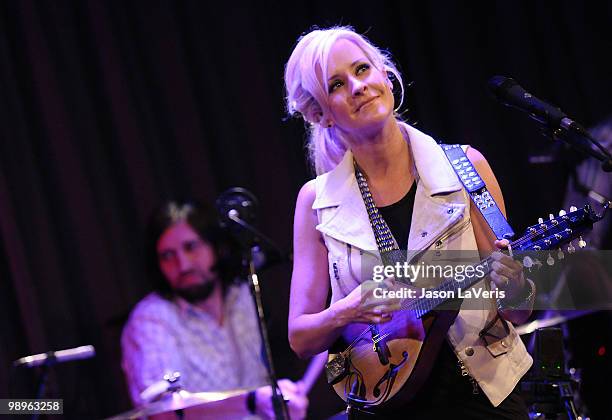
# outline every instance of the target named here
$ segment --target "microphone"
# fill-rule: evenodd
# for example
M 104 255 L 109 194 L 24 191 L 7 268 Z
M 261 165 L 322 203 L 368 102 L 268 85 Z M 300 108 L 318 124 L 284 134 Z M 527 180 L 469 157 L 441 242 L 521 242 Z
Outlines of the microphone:
M 223 192 L 217 199 L 215 203 L 220 218 L 221 226 L 233 228 L 242 221 L 249 223 L 255 222 L 258 204 L 257 200 L 253 193 L 246 189 L 241 187 L 234 187 Z
M 13 365 L 17 367 L 21 366 L 30 368 L 45 364 L 45 365 L 49 365 L 66 362 L 74 360 L 78 360 L 87 359 L 95 356 L 95 347 L 90 345 L 80 347 L 56 351 L 51 351 L 46 353 L 42 353 L 24 357 L 14 361 Z
M 219 217 L 221 227 L 226 228 L 242 246 L 250 249 L 255 268 L 259 269 L 263 269 L 281 262 L 292 261 L 292 256 L 283 251 L 268 237 L 256 228 L 253 225 L 256 219 L 256 215 L 258 206 L 258 201 L 254 194 L 245 188 L 239 187 L 233 187 L 223 192 L 216 200 L 215 204 Z
M 516 81 L 511 78 L 500 76 L 494 76 L 488 82 L 488 87 L 493 96 L 504 105 L 515 108 L 528 113 L 532 118 L 554 130 L 561 128 L 568 131 L 572 130 L 580 134 L 590 137 L 590 135 L 584 127 L 567 117 L 565 113 L 558 108 L 543 101 L 532 95 L 523 89 Z

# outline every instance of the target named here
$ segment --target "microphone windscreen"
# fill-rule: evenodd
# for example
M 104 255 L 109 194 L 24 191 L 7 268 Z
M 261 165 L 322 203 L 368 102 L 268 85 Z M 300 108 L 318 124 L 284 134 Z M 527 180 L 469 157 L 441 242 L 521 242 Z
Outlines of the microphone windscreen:
M 502 76 L 497 75 L 490 78 L 487 84 L 489 90 L 497 100 L 502 100 L 506 98 L 506 94 L 511 87 L 518 85 L 514 79 Z

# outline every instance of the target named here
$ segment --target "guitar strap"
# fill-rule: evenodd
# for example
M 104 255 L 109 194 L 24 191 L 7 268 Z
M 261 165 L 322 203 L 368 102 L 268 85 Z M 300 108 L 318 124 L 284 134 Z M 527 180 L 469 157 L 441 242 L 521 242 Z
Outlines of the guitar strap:
M 489 192 L 484 182 L 460 145 L 454 144 L 455 145 L 440 144 L 450 163 L 472 200 L 490 227 L 497 239 L 511 239 L 515 234 L 493 197 Z M 491 330 L 501 318 L 498 311 L 495 317 L 480 331 L 479 335 L 487 347 L 494 341 L 498 341 L 502 338 L 490 333 Z M 502 320 L 502 324 L 505 330 L 506 336 L 510 332 L 507 323 Z
M 485 183 L 478 173 L 460 145 L 454 144 L 455 145 L 440 144 L 458 177 L 474 203 L 490 227 L 497 239 L 511 239 L 515 234 L 493 197 L 488 190 Z

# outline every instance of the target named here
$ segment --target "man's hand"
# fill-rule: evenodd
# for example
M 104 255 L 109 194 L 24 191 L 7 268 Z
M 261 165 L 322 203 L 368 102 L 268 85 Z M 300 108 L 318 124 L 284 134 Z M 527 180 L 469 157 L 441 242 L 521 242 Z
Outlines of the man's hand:
M 305 418 L 308 405 L 308 399 L 306 395 L 302 393 L 300 387 L 295 383 L 287 379 L 280 379 L 278 384 L 285 400 L 287 401 L 287 406 L 291 420 L 297 420 Z M 275 419 L 274 409 L 272 401 L 272 390 L 270 386 L 261 387 L 256 390 L 256 413 L 266 419 Z

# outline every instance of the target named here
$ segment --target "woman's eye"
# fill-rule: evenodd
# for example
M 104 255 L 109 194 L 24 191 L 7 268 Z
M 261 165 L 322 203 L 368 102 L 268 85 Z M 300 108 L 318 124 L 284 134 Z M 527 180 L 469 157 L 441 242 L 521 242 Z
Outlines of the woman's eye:
M 360 74 L 364 72 L 370 68 L 370 65 L 366 63 L 362 63 L 364 64 L 361 64 L 357 67 L 356 72 L 358 74 Z
M 334 80 L 329 86 L 329 93 L 333 92 L 335 90 L 343 85 L 343 83 L 339 80 Z

